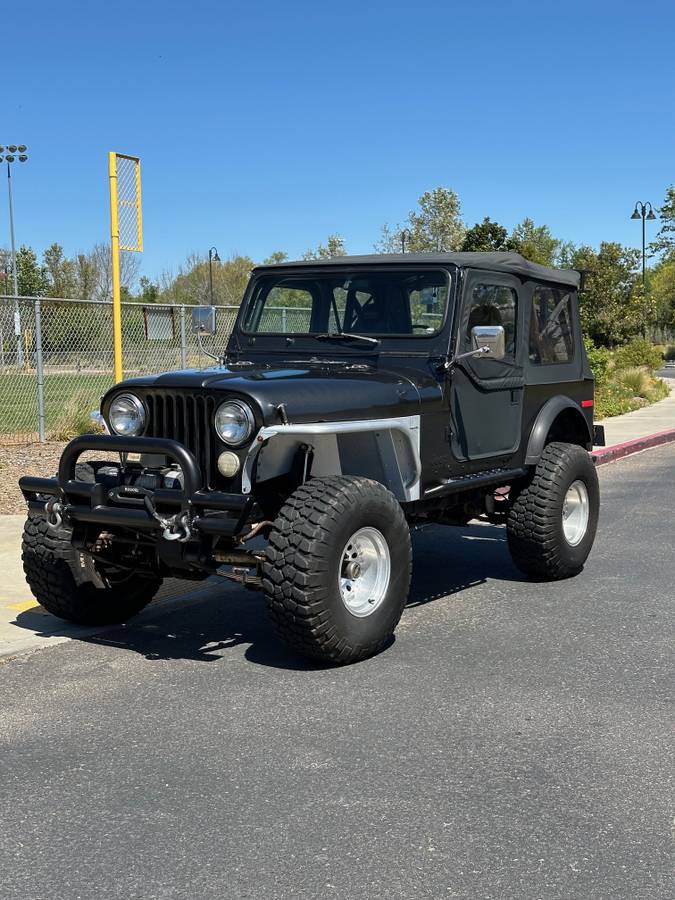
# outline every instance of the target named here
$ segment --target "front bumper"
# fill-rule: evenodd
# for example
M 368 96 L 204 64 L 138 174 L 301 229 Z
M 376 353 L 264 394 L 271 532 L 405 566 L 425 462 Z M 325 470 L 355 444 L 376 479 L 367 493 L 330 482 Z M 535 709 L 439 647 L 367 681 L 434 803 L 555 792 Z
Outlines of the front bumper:
M 255 508 L 255 499 L 250 496 L 203 490 L 204 480 L 195 456 L 177 441 L 163 438 L 123 437 L 112 435 L 85 435 L 71 440 L 63 451 L 57 478 L 49 479 L 26 475 L 19 478 L 19 485 L 31 511 L 45 512 L 47 502 L 58 501 L 60 514 L 68 521 L 109 528 L 117 526 L 147 531 L 163 531 L 165 527 L 160 519 L 179 514 L 189 525 L 190 531 L 215 536 L 236 536 L 251 518 Z M 158 488 L 150 490 L 124 482 L 129 471 L 140 473 L 139 465 L 122 461 L 118 467 L 118 483 L 111 485 L 110 478 L 89 483 L 76 478 L 76 464 L 84 451 L 95 451 L 167 456 L 181 468 L 183 489 Z M 112 466 L 109 461 L 91 463 L 94 469 Z M 161 518 L 152 515 L 151 510 L 155 510 Z

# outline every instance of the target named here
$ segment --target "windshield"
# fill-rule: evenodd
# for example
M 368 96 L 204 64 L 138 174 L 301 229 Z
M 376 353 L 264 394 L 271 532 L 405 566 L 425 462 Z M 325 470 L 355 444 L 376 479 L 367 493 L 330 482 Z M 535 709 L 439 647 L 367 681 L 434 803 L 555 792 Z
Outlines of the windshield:
M 427 270 L 413 271 L 407 269 L 403 271 L 344 271 L 340 273 L 266 274 L 258 278 L 243 318 L 243 330 L 248 333 L 267 334 L 318 335 L 348 334 L 387 337 L 431 336 L 439 332 L 444 322 L 449 292 L 449 276 L 445 272 Z

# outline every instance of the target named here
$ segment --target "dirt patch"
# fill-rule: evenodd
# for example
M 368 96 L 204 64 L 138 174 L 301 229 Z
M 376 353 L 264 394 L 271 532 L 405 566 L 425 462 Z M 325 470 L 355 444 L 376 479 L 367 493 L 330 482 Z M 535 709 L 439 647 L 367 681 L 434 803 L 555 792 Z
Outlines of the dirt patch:
M 0 514 L 20 514 L 26 512 L 26 506 L 18 486 L 18 479 L 23 474 L 30 474 L 45 477 L 53 477 L 57 470 L 60 457 L 66 442 L 50 442 L 46 444 L 8 445 L 0 443 Z

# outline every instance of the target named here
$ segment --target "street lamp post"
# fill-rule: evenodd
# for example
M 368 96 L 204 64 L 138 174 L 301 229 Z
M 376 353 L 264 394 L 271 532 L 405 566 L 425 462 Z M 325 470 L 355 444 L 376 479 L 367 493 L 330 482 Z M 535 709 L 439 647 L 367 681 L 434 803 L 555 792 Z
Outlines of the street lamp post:
M 10 145 L 6 147 L 0 146 L 0 163 L 5 161 L 7 165 L 9 221 L 10 227 L 11 256 L 13 280 L 13 288 L 15 300 L 15 333 L 17 345 L 17 367 L 21 368 L 24 362 L 24 358 L 21 333 L 21 317 L 18 296 L 18 281 L 16 257 L 16 250 L 14 230 L 12 185 L 11 174 L 11 164 L 18 160 L 22 163 L 28 161 L 27 149 L 26 145 Z
M 646 249 L 645 239 L 646 241 L 646 228 L 645 224 L 646 220 L 655 220 L 656 216 L 654 213 L 652 205 L 650 202 L 645 203 L 638 201 L 631 216 L 632 220 L 642 220 L 642 281 L 644 287 L 645 281 Z
M 215 247 L 211 247 L 208 252 L 209 268 L 209 279 L 210 301 L 211 305 L 214 306 L 213 279 L 213 272 L 212 265 L 213 261 L 220 262 L 220 258 Z

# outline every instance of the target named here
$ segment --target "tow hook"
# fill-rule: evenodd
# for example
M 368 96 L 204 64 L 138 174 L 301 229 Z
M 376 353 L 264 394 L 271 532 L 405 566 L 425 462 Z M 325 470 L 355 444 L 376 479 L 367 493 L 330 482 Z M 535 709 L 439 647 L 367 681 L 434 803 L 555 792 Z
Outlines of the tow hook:
M 172 516 L 168 517 L 161 516 L 156 510 L 149 491 L 143 491 L 143 499 L 145 507 L 152 518 L 159 522 L 163 529 L 162 534 L 163 538 L 168 541 L 177 541 L 181 543 L 185 543 L 190 540 L 192 535 L 191 524 L 189 513 L 185 512 L 178 513 Z
M 161 520 L 163 525 L 166 521 L 167 524 L 163 531 L 163 538 L 168 541 L 176 541 L 184 543 L 190 540 L 192 533 L 190 526 L 189 517 L 186 512 L 181 515 L 177 515 L 168 520 Z
M 46 515 L 47 524 L 50 529 L 55 530 L 59 528 L 63 521 L 63 504 L 54 498 L 50 498 L 45 504 L 44 508 Z

